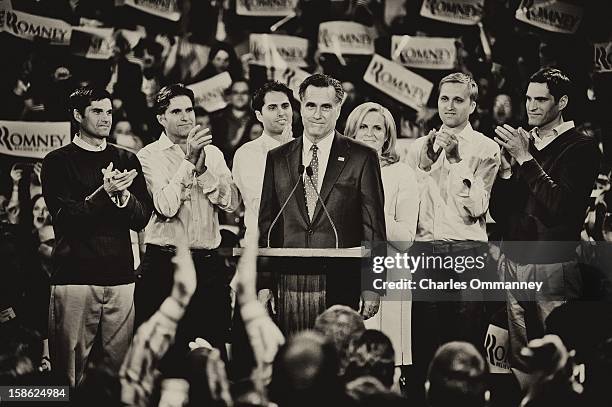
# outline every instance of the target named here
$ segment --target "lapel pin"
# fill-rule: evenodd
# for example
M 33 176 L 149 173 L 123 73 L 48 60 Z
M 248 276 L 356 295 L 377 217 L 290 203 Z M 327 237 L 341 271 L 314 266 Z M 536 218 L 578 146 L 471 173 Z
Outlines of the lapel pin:
M 338 161 L 344 162 L 345 160 L 345 158 L 341 156 L 340 156 L 336 159 L 338 159 Z

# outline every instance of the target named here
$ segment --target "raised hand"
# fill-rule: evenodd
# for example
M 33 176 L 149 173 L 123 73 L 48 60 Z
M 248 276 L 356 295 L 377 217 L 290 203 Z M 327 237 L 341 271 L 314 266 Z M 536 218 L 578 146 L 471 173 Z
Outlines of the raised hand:
M 103 175 L 103 187 L 106 192 L 111 198 L 124 191 L 130 186 L 137 175 L 137 171 L 133 169 L 129 171 L 125 170 L 121 172 L 117 170 L 113 170 L 113 164 L 111 161 L 107 168 L 101 170 Z
M 445 129 L 442 129 L 436 133 L 436 140 L 439 145 L 444 149 L 446 156 L 447 160 L 451 163 L 455 163 L 461 161 L 461 158 L 459 154 L 459 145 L 458 140 L 456 136 Z
M 207 128 L 200 130 L 201 125 L 197 125 L 192 128 L 188 134 L 187 139 L 187 146 L 186 159 L 195 165 L 197 164 L 204 146 L 212 143 L 212 135 L 209 129 Z M 204 156 L 204 162 L 205 160 L 205 154 Z
M 424 143 L 420 153 L 419 163 L 419 167 L 427 172 L 436 161 L 441 153 L 441 149 L 436 151 L 434 146 L 436 139 L 436 130 L 432 128 L 426 136 L 425 144 Z
M 18 185 L 18 184 L 21 179 L 23 175 L 23 169 L 17 167 L 18 164 L 14 164 L 11 168 L 10 172 L 10 176 L 14 185 Z
M 493 139 L 510 154 L 509 155 L 515 159 L 520 164 L 533 158 L 529 152 L 529 146 L 530 136 L 528 132 L 521 128 L 515 129 L 505 123 L 503 126 L 498 126 L 494 129 L 497 136 Z

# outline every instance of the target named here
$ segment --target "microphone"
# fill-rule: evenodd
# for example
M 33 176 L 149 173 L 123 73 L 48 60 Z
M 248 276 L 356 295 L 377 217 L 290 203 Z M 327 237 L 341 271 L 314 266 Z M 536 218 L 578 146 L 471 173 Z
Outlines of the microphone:
M 294 194 L 304 174 L 305 169 L 304 165 L 300 164 L 298 168 L 299 175 L 298 180 L 291 191 L 289 195 L 281 207 L 278 213 L 272 222 L 269 228 L 267 235 L 267 248 L 270 248 L 270 240 L 271 232 L 273 228 L 283 212 L 289 201 Z
M 306 169 L 306 173 L 310 182 L 313 187 L 318 199 L 321 204 L 324 211 L 331 225 L 334 232 L 335 238 L 335 244 L 337 250 L 339 246 L 339 241 L 336 227 L 318 191 L 317 187 L 314 183 L 312 179 L 313 171 L 312 167 L 308 166 Z

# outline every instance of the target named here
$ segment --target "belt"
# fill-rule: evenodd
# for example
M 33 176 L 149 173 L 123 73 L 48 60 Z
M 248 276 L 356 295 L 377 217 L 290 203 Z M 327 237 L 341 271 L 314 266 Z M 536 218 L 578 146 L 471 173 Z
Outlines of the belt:
M 440 242 L 431 242 L 424 245 L 429 248 L 433 254 L 455 253 L 470 250 L 485 246 L 483 242 L 467 241 L 465 242 L 450 242 L 446 243 Z
M 147 244 L 147 250 L 151 249 L 159 252 L 172 254 L 176 254 L 176 247 L 169 245 L 163 246 L 151 244 Z M 193 256 L 204 257 L 210 257 L 216 253 L 216 249 L 207 249 L 193 248 L 189 250 Z

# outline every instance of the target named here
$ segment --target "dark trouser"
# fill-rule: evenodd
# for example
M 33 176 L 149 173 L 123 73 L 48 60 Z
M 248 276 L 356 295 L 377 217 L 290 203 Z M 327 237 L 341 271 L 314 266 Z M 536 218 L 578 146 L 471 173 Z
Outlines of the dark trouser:
M 224 359 L 228 359 L 224 343 L 228 342 L 231 310 L 229 279 L 229 274 L 222 259 L 215 251 L 203 250 L 192 250 L 192 256 L 197 274 L 197 287 L 182 319 L 178 325 L 175 341 L 162 360 L 160 370 L 168 377 L 182 377 L 186 367 L 185 357 L 189 351 L 188 343 L 198 337 L 203 338 L 219 349 Z M 143 323 L 157 311 L 164 300 L 171 294 L 174 271 L 171 261 L 174 253 L 167 248 L 148 244 L 141 264 L 140 277 L 137 281 L 135 296 L 137 326 Z
M 424 398 L 424 384 L 429 364 L 439 346 L 451 341 L 465 341 L 471 343 L 483 353 L 484 336 L 486 331 L 486 324 L 484 320 L 484 301 L 474 301 L 474 292 L 468 297 L 462 290 L 442 289 L 415 293 L 412 308 L 412 351 L 414 379 L 410 391 L 418 394 L 415 398 L 422 402 Z M 450 281 L 468 281 L 472 278 L 478 278 L 483 277 L 473 271 L 465 271 L 459 274 L 445 269 L 429 269 L 421 272 L 417 271 L 413 276 L 413 280 L 418 284 L 421 279 L 431 279 L 437 282 Z M 472 257 L 483 256 L 486 250 L 486 246 L 463 250 L 451 248 L 448 252 L 438 252 L 429 244 L 415 244 L 411 250 L 411 255 L 416 256 L 423 254 L 427 256 L 468 256 Z
M 333 305 L 339 304 L 348 306 L 355 309 L 359 307 L 360 291 L 360 260 L 340 258 L 288 258 L 272 262 L 273 266 L 279 273 L 275 275 L 277 295 L 277 323 L 284 334 L 288 336 L 300 331 L 312 328 L 318 315 Z

